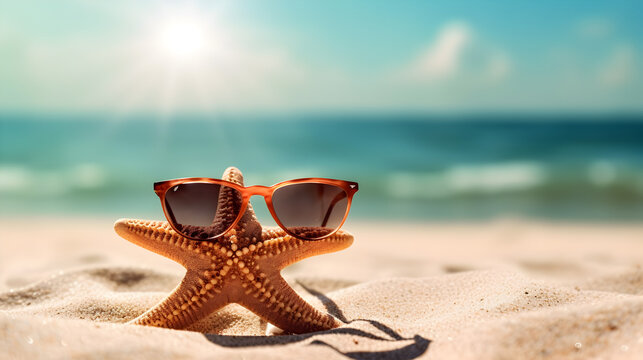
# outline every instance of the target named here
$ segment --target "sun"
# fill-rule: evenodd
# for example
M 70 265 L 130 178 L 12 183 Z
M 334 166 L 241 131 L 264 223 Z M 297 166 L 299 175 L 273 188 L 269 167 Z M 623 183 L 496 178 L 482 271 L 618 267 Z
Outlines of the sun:
M 181 63 L 198 60 L 206 55 L 209 39 L 207 27 L 195 19 L 182 19 L 168 22 L 162 26 L 158 34 L 158 46 L 163 55 L 174 61 Z
M 105 86 L 104 93 L 119 100 L 119 112 L 124 113 L 136 108 L 144 106 L 157 112 L 165 121 L 179 111 L 188 111 L 194 108 L 210 111 L 220 105 L 214 101 L 215 93 L 224 94 L 222 80 L 234 76 L 235 70 L 239 68 L 239 41 L 221 13 L 210 7 L 196 7 L 196 3 L 187 0 L 182 6 L 171 2 L 133 18 L 135 25 L 129 33 L 128 41 L 123 45 L 122 56 L 128 65 Z

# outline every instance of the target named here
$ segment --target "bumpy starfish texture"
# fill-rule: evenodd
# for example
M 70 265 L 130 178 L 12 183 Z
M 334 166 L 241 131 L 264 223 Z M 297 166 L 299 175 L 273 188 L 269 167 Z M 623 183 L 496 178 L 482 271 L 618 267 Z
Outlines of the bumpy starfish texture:
M 117 220 L 114 231 L 129 241 L 180 263 L 187 271 L 182 281 L 167 298 L 132 321 L 133 324 L 183 329 L 230 303 L 238 303 L 282 330 L 293 333 L 301 333 L 325 330 L 339 326 L 340 322 L 330 315 L 319 311 L 300 297 L 280 275 L 280 271 L 287 266 L 308 257 L 345 249 L 353 243 L 353 236 L 342 230 L 323 240 L 305 241 L 292 237 L 279 228 L 262 228 L 249 203 L 248 208 L 237 225 L 223 236 L 213 241 L 195 241 L 184 237 L 175 232 L 167 222 L 126 219 Z M 227 168 L 222 179 L 243 185 L 243 177 L 237 168 Z M 226 209 L 225 204 L 235 200 L 222 192 L 219 203 L 219 209 Z

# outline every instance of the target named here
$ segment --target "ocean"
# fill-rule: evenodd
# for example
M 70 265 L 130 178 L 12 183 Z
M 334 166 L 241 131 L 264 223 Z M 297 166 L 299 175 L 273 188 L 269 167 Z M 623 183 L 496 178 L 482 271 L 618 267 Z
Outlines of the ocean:
M 270 185 L 280 181 L 301 177 L 330 177 L 360 182 L 360 189 L 355 197 L 350 219 L 361 219 L 422 221 L 479 220 L 500 217 L 522 217 L 560 220 L 621 221 L 643 221 L 643 116 L 517 115 L 352 115 L 224 116 L 185 116 L 178 118 L 82 116 L 5 115 L 0 115 L 0 215 L 70 215 L 163 218 L 160 203 L 152 189 L 152 182 L 173 178 L 198 176 L 218 178 L 227 166 L 237 166 L 244 173 L 247 185 L 257 184 Z M 261 198 L 252 200 L 261 220 L 269 217 Z

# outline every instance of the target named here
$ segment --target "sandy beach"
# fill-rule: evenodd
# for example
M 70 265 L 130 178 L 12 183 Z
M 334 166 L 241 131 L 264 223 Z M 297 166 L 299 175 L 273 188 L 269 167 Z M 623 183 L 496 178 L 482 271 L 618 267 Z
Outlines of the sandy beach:
M 408 224 L 400 223 L 349 222 L 343 227 L 355 235 L 355 242 L 348 250 L 307 259 L 284 270 L 283 275 L 301 296 L 319 309 L 327 311 L 345 323 L 339 328 L 324 332 L 298 335 L 264 336 L 267 323 L 238 305 L 227 306 L 185 332 L 124 324 L 164 298 L 181 280 L 184 270 L 180 265 L 121 239 L 112 230 L 114 218 L 86 219 L 4 218 L 0 223 L 0 358 L 142 358 L 225 358 L 400 359 L 471 359 L 564 358 L 639 359 L 643 348 L 643 224 L 612 224 L 554 223 L 509 219 L 489 222 Z
M 643 1 L 395 1 L 10 1 L 0 1 L 0 360 L 81 359 L 111 360 L 219 359 L 404 360 L 643 359 L 643 27 Z

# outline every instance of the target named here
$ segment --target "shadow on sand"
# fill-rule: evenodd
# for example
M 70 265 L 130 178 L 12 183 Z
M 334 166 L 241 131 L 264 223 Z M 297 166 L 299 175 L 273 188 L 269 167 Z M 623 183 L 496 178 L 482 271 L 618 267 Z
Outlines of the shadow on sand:
M 407 338 L 402 336 L 386 325 L 374 320 L 364 319 L 356 319 L 350 320 L 346 319 L 343 313 L 333 301 L 322 293 L 308 287 L 301 283 L 297 282 L 302 288 L 322 301 L 328 313 L 334 316 L 346 324 L 350 324 L 354 322 L 366 322 L 387 336 L 378 335 L 374 333 L 358 329 L 343 327 L 321 332 L 293 335 L 272 336 L 268 337 L 262 336 L 228 336 L 209 334 L 203 334 L 212 343 L 225 347 L 240 347 L 267 346 L 275 344 L 282 345 L 297 343 L 315 336 L 315 339 L 308 344 L 327 347 L 346 357 L 357 360 L 382 359 L 392 359 L 409 360 L 417 358 L 427 351 L 431 341 L 419 335 Z M 332 344 L 332 335 L 343 334 L 391 343 L 400 342 L 402 346 L 391 350 L 379 351 L 358 351 L 350 352 L 342 351 Z

